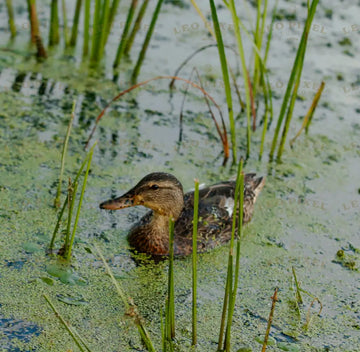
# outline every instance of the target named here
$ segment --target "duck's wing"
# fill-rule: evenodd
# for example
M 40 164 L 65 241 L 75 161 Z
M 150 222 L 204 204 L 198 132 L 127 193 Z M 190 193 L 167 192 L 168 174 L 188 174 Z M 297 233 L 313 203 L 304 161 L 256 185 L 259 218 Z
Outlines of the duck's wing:
M 220 244 L 227 242 L 231 236 L 232 216 L 234 205 L 235 181 L 226 181 L 204 188 L 199 191 L 199 201 L 198 242 L 198 251 L 201 252 L 215 247 Z M 194 200 L 194 192 L 190 192 L 184 195 L 184 210 L 175 224 L 175 234 L 177 238 L 175 241 L 175 252 L 177 246 L 185 246 L 189 247 L 191 252 L 193 225 L 192 227 Z M 244 224 L 250 220 L 253 214 L 254 206 L 257 197 L 265 183 L 264 177 L 256 178 L 256 174 L 245 174 L 244 185 L 244 196 L 243 219 Z

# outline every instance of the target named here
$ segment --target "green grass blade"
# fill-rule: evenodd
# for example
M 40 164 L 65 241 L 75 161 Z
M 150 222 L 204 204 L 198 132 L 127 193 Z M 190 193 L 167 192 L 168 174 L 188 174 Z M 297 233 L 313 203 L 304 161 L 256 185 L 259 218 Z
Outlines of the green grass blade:
M 174 225 L 175 223 L 173 219 L 169 219 L 169 263 L 168 286 L 168 302 L 169 308 L 168 306 L 169 313 L 167 322 L 169 325 L 170 336 L 167 336 L 172 339 L 175 338 L 175 311 L 174 288 Z
M 49 249 L 50 253 L 53 250 L 55 239 L 60 226 L 60 223 L 67 205 L 67 199 L 65 199 L 62 207 L 59 213 L 56 225 L 50 242 Z M 74 182 L 75 183 L 77 182 L 87 162 L 89 157 L 89 153 L 88 153 L 80 167 L 75 177 Z
M 229 7 L 232 17 L 233 24 L 234 26 L 234 30 L 240 56 L 244 81 L 246 102 L 247 127 L 247 148 L 246 157 L 248 158 L 250 154 L 251 138 L 251 113 L 250 90 L 250 82 L 248 72 L 246 65 L 245 57 L 240 30 L 239 23 L 239 18 L 237 15 L 234 0 L 229 0 Z
M 58 7 L 58 0 L 52 0 L 51 3 L 50 25 L 49 36 L 49 46 L 53 46 L 58 44 L 60 39 L 59 32 L 59 28 Z
M 135 12 L 138 0 L 132 0 L 128 13 L 128 14 L 124 28 L 122 34 L 117 51 L 115 60 L 113 64 L 113 68 L 117 68 L 120 62 L 123 55 L 128 35 L 130 28 Z
M 75 221 L 73 227 L 73 229 L 70 242 L 69 247 L 67 251 L 67 260 L 70 260 L 71 256 L 72 247 L 74 242 L 76 231 L 80 213 L 82 203 L 84 194 L 85 192 L 87 180 L 91 164 L 94 149 L 97 143 L 95 142 L 91 149 L 89 153 L 87 168 L 85 174 L 83 182 L 82 189 L 78 205 Z
M 93 21 L 92 46 L 91 44 L 90 66 L 92 66 L 92 67 L 96 65 L 98 61 L 98 52 L 100 43 L 101 33 L 101 27 L 100 22 L 101 16 L 100 18 L 101 12 L 101 0 L 95 0 L 94 14 Z
M 43 296 L 53 311 L 54 313 L 59 319 L 62 324 L 69 333 L 72 338 L 80 350 L 80 351 L 85 352 L 85 350 L 91 352 L 90 348 L 89 348 L 85 342 L 76 331 L 74 328 L 70 327 L 70 326 L 61 315 L 58 311 L 54 305 L 46 294 L 43 294 Z M 85 349 L 82 347 L 81 343 L 84 345 Z
M 163 1 L 164 0 L 158 0 L 156 7 L 154 11 L 150 25 L 145 37 L 145 39 L 143 43 L 142 48 L 140 52 L 134 69 L 132 75 L 131 80 L 133 83 L 137 82 L 138 75 L 139 75 L 142 64 L 145 58 L 146 52 L 148 48 L 152 35 L 154 31 L 155 27 L 160 11 Z
M 199 192 L 199 182 L 196 178 L 195 182 L 194 201 L 193 225 L 193 242 L 192 249 L 193 247 L 192 258 L 192 282 L 193 286 L 192 293 L 192 345 L 197 345 L 197 308 L 196 310 L 197 304 L 197 240 L 198 218 Z
M 113 24 L 114 18 L 115 18 L 119 3 L 120 3 L 120 0 L 113 0 L 113 3 L 112 3 L 110 12 L 108 16 L 107 30 L 106 37 L 106 42 L 111 30 Z
M 316 11 L 317 3 L 318 5 L 319 0 L 313 0 L 308 14 L 302 37 L 299 47 L 300 50 L 299 57 L 297 64 L 295 83 L 292 95 L 290 99 L 290 103 L 285 121 L 285 124 L 283 130 L 277 155 L 277 159 L 280 160 L 282 155 L 286 139 L 289 129 L 295 103 L 297 97 L 297 93 L 300 83 L 303 66 L 307 45 L 307 42 L 311 27 L 311 24 Z
M 78 182 L 71 183 L 71 181 L 69 178 L 68 197 L 68 213 L 67 226 L 65 239 L 64 246 L 64 252 L 63 257 L 66 258 L 69 247 L 70 236 L 70 232 L 72 220 L 72 216 L 75 202 L 78 184 Z
M 132 30 L 128 37 L 124 51 L 124 55 L 128 55 L 130 51 L 134 41 L 136 35 L 140 28 L 142 20 L 145 14 L 149 1 L 150 0 L 143 0 L 143 3 L 140 8 L 138 15 L 136 19 Z
M 66 1 L 64 0 L 62 0 L 62 10 L 63 26 L 63 30 L 64 42 L 66 48 L 69 44 L 68 31 L 67 14 Z
M 216 39 L 218 46 L 218 50 L 221 66 L 223 79 L 225 88 L 225 92 L 228 110 L 229 119 L 230 125 L 231 138 L 233 159 L 233 163 L 235 163 L 237 158 L 236 155 L 236 138 L 235 123 L 234 118 L 232 97 L 231 92 L 231 88 L 227 63 L 224 46 L 221 32 L 214 0 L 209 0 L 210 4 L 213 23 Z
M 85 0 L 84 9 L 84 33 L 83 52 L 83 57 L 87 56 L 89 51 L 90 27 L 90 12 L 91 0 Z
M 61 187 L 62 180 L 65 166 L 65 161 L 69 139 L 74 118 L 76 105 L 76 101 L 73 101 L 71 116 L 69 122 L 65 138 L 63 145 L 63 148 L 61 158 L 61 166 L 58 186 L 56 196 L 54 201 L 54 205 L 55 207 L 59 207 L 60 203 Z
M 78 31 L 78 27 L 80 15 L 81 10 L 82 0 L 77 0 L 76 5 L 73 22 L 73 24 L 71 36 L 69 44 L 71 46 L 75 46 L 76 44 Z
M 8 15 L 8 19 L 9 27 L 11 34 L 11 38 L 13 38 L 15 37 L 17 32 L 16 29 L 14 17 L 14 13 L 13 9 L 12 0 L 6 0 L 6 3 Z
M 288 105 L 292 88 L 294 87 L 294 83 L 297 78 L 299 74 L 301 75 L 302 66 L 300 66 L 302 61 L 305 54 L 307 39 L 309 33 L 309 29 L 315 14 L 317 4 L 319 0 L 314 0 L 311 5 L 310 11 L 308 14 L 307 20 L 304 29 L 298 49 L 290 76 L 285 94 L 283 100 L 274 134 L 270 152 L 269 156 L 271 161 L 273 159 L 278 137 L 283 120 L 285 116 L 286 109 Z
M 109 23 L 108 25 L 110 10 L 110 0 L 104 0 L 103 5 L 102 13 L 101 26 L 103 29 L 101 33 L 100 45 L 99 48 L 98 58 L 99 62 L 102 59 L 106 43 L 108 37 L 107 35 L 108 31 L 104 29 L 109 27 Z

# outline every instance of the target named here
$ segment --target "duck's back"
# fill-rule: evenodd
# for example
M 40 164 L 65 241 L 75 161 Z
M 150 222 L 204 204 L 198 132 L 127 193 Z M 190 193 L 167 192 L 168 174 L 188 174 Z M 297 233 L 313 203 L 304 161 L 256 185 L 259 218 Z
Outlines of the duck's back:
M 199 201 L 198 240 L 198 246 L 197 251 L 202 252 L 213 248 L 228 241 L 231 236 L 232 216 L 234 205 L 235 185 L 235 181 L 225 181 L 200 190 L 199 195 Z M 194 196 L 194 192 L 190 192 L 184 195 L 184 208 L 180 216 L 175 223 L 175 239 L 174 250 L 176 255 L 189 255 L 192 251 L 192 233 L 193 229 L 192 222 L 193 218 Z M 243 224 L 250 221 L 252 217 L 254 209 L 254 204 L 258 195 L 263 187 L 265 182 L 264 177 L 256 178 L 256 174 L 245 174 L 244 186 Z

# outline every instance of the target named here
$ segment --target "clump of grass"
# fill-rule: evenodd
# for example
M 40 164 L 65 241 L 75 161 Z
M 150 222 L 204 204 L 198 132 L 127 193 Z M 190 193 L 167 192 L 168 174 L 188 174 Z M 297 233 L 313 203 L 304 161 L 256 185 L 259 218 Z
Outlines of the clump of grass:
M 68 208 L 68 213 L 66 231 L 64 244 L 58 253 L 69 261 L 71 257 L 72 248 L 74 241 L 84 195 L 92 158 L 96 142 L 95 142 L 80 167 L 75 177 L 74 181 L 69 180 L 67 196 L 59 213 L 56 225 L 49 246 L 49 251 L 52 252 L 53 250 L 56 237 L 58 231 L 66 208 Z M 57 190 L 57 195 L 55 199 L 55 204 L 57 207 L 60 202 L 61 188 L 62 178 L 64 173 L 66 153 L 72 124 L 74 117 L 74 113 L 76 105 L 74 101 L 70 121 L 68 125 L 67 131 L 63 146 L 61 161 L 61 167 L 59 180 L 59 184 Z M 77 194 L 77 190 L 79 183 L 79 179 L 86 165 L 87 165 L 83 180 L 81 194 L 78 203 L 74 224 L 72 226 L 72 218 Z
M 272 142 L 271 149 L 269 154 L 270 160 L 273 160 L 279 133 L 286 113 L 285 123 L 283 129 L 282 135 L 278 149 L 277 160 L 280 160 L 283 152 L 285 142 L 289 128 L 292 116 L 298 89 L 300 84 L 301 75 L 306 51 L 307 43 L 312 21 L 314 17 L 319 0 L 313 0 L 310 6 L 308 6 L 308 14 L 296 56 L 290 76 L 285 94 L 280 111 Z
M 65 0 L 62 0 L 62 9 L 63 27 L 63 34 L 65 46 L 66 47 L 69 45 L 68 34 L 67 14 L 67 12 L 66 4 Z M 88 36 L 88 33 L 84 33 L 84 38 L 87 34 Z M 89 1 L 91 0 L 87 0 Z
M 13 38 L 16 36 L 16 32 L 17 33 L 15 24 L 13 7 L 12 0 L 6 0 L 6 3 L 8 15 L 8 22 L 11 35 L 11 38 Z
M 84 9 L 84 33 L 83 50 L 82 55 L 83 53 L 83 57 L 85 57 L 88 55 L 89 49 L 89 44 L 90 32 L 89 34 L 90 28 L 90 16 L 91 0 L 85 0 Z

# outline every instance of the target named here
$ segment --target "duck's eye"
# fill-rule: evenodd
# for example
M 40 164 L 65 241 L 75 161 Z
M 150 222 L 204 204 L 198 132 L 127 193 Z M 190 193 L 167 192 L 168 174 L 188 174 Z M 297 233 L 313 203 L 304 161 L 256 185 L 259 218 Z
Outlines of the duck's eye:
M 156 190 L 160 187 L 156 184 L 155 184 L 149 187 L 151 188 L 149 189 Z

